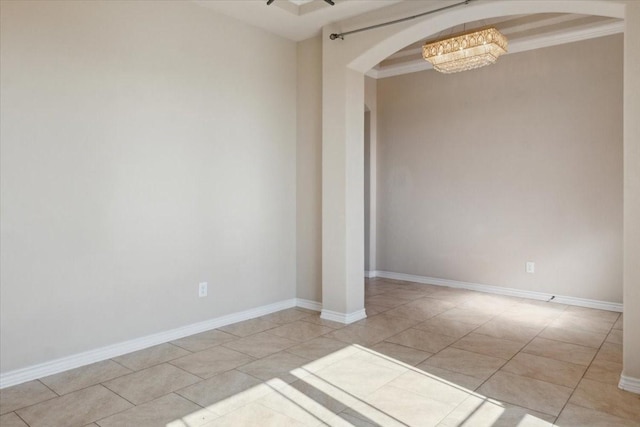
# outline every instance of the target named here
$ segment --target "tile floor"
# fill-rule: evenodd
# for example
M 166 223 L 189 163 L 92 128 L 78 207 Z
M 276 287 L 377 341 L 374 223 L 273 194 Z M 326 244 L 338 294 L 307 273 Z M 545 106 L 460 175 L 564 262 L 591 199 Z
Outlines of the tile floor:
M 290 309 L 30 382 L 0 391 L 0 423 L 1 427 L 26 426 L 191 426 L 474 426 L 640 426 L 640 396 L 617 389 L 621 365 L 622 316 L 617 313 L 405 282 L 375 279 L 366 284 L 367 319 L 348 326 L 320 319 L 318 314 L 304 309 Z

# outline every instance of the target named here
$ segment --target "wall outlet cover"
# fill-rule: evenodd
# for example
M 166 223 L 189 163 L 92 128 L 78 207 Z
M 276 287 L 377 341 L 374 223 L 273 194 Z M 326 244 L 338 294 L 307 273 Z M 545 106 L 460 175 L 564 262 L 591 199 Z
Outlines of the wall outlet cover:
M 206 297 L 208 292 L 208 286 L 207 282 L 201 282 L 200 284 L 199 282 L 198 292 L 198 296 L 201 297 Z

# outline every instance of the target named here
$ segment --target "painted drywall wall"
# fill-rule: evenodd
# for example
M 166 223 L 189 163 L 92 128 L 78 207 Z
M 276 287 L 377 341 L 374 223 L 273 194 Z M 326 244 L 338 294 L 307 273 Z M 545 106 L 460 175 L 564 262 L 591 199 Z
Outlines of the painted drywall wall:
M 640 393 L 640 332 L 637 327 L 640 323 L 640 234 L 640 122 L 638 118 L 640 114 L 640 3 L 629 0 L 626 6 L 624 52 L 624 109 L 625 113 L 624 130 L 624 296 L 623 371 L 624 379 L 623 388 Z
M 615 302 L 622 302 L 622 34 L 505 56 L 496 65 L 464 73 L 445 75 L 431 71 L 378 80 L 378 269 L 383 270 Z M 524 272 L 527 260 L 537 263 L 534 275 Z M 599 61 L 592 61 L 592 52 L 598 52 Z
M 322 288 L 321 240 L 322 224 L 321 214 L 322 164 L 322 42 L 319 36 L 297 43 L 297 71 L 298 75 L 297 96 L 298 107 L 297 112 L 297 242 L 297 297 L 318 302 L 322 302 Z
M 371 190 L 371 185 L 370 175 L 371 171 L 370 167 L 371 145 L 370 135 L 371 119 L 371 112 L 367 109 L 364 116 L 364 271 L 368 272 L 371 266 L 370 259 L 370 248 L 371 240 L 370 238 L 371 222 L 370 214 L 371 210 L 371 202 L 370 198 Z
M 365 272 L 376 270 L 377 237 L 376 236 L 377 211 L 376 207 L 377 203 L 377 119 L 377 80 L 370 77 L 365 77 L 365 91 L 364 100 L 367 111 L 367 115 L 365 119 L 365 174 L 364 178 L 365 186 Z
M 624 268 L 625 312 L 640 313 L 640 284 L 637 260 L 640 254 L 637 231 L 640 227 L 640 215 L 633 215 L 639 210 L 638 204 L 640 187 L 636 162 L 640 137 L 637 124 L 640 76 L 637 70 L 640 53 L 634 28 L 638 29 L 638 2 L 634 0 L 569 0 L 539 1 L 485 0 L 470 3 L 463 8 L 456 8 L 402 23 L 352 35 L 334 44 L 333 49 L 323 49 L 323 65 L 323 83 L 323 144 L 332 144 L 331 150 L 323 150 L 323 226 L 331 230 L 343 229 L 343 234 L 323 232 L 323 244 L 339 250 L 323 252 L 323 294 L 337 305 L 348 294 L 344 290 L 363 286 L 359 281 L 348 282 L 343 273 L 347 262 L 354 271 L 361 265 L 356 253 L 363 252 L 355 247 L 352 253 L 340 250 L 346 234 L 363 227 L 363 220 L 352 214 L 345 222 L 344 213 L 349 207 L 344 198 L 329 197 L 331 193 L 341 192 L 341 179 L 325 180 L 324 176 L 330 174 L 342 176 L 363 159 L 343 156 L 345 146 L 352 144 L 353 130 L 361 127 L 360 121 L 352 119 L 348 113 L 362 102 L 359 93 L 360 79 L 345 79 L 343 71 L 354 70 L 364 74 L 382 60 L 405 46 L 463 23 L 502 16 L 536 13 L 576 13 L 625 19 L 625 38 L 624 93 L 625 99 L 624 114 L 625 120 L 624 143 L 625 147 L 624 206 L 624 255 L 626 260 Z M 335 23 L 323 28 L 323 37 L 328 37 L 331 33 L 345 31 L 391 19 L 404 17 L 438 7 L 438 1 L 404 2 L 347 20 Z M 630 378 L 626 388 L 637 390 L 640 377 L 636 376 L 640 369 L 640 361 L 637 357 L 640 339 L 636 329 L 626 328 L 624 342 L 624 367 Z M 635 325 L 639 315 L 625 316 L 625 324 Z M 343 281 L 337 285 L 327 278 Z M 358 185 L 347 181 L 346 186 Z
M 296 44 L 187 2 L 21 2 L 2 1 L 1 18 L 1 222 L 1 365 L 4 372 L 238 311 L 295 297 L 296 149 Z M 197 285 L 203 281 L 209 282 L 209 297 L 197 298 Z
M 331 312 L 337 313 L 345 319 L 356 319 L 364 314 L 364 194 L 364 75 L 357 71 L 345 69 L 340 56 L 334 54 L 334 48 L 341 46 L 323 42 L 322 119 L 322 280 L 323 314 Z M 353 126 L 348 129 L 330 118 L 335 115 L 344 116 Z M 347 94 L 336 89 L 347 85 L 353 89 Z M 327 41 L 329 28 L 325 26 L 322 38 Z M 353 144 L 344 144 L 344 139 L 353 140 Z

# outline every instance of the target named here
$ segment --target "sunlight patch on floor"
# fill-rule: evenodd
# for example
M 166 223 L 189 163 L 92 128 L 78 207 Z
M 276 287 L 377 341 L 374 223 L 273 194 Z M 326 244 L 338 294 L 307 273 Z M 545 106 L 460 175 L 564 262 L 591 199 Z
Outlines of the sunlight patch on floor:
M 532 427 L 553 425 L 539 417 L 545 415 L 496 401 L 392 358 L 358 345 L 350 345 L 289 372 L 299 380 L 290 384 L 279 378 L 273 378 L 168 424 L 168 427 L 202 427 L 252 425 L 269 426 L 351 426 L 355 425 L 390 426 L 488 427 L 507 426 Z

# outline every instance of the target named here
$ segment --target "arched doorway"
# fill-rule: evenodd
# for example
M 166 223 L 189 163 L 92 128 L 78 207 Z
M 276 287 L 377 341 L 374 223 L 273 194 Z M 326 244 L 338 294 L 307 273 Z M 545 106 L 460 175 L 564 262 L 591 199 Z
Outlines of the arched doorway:
M 323 317 L 348 323 L 365 317 L 363 284 L 364 246 L 364 203 L 363 198 L 364 130 L 364 73 L 382 60 L 405 46 L 446 29 L 466 22 L 511 15 L 541 13 L 575 13 L 619 18 L 632 19 L 640 26 L 640 6 L 625 1 L 556 1 L 552 2 L 495 0 L 470 4 L 402 24 L 352 36 L 343 41 L 329 41 L 328 35 L 341 29 L 337 27 L 325 27 L 323 37 L 323 247 Z M 631 73 L 640 61 L 640 50 L 629 59 L 629 49 L 633 49 L 633 36 L 627 29 L 625 33 L 625 117 L 640 113 L 640 101 L 634 100 L 626 91 L 640 88 L 640 73 Z M 621 384 L 625 389 L 640 392 L 640 361 L 631 355 L 640 353 L 640 337 L 632 338 L 630 332 L 625 332 L 625 374 L 630 378 L 625 386 L 623 377 Z M 640 313 L 640 289 L 631 289 L 633 283 L 636 288 L 640 287 L 640 272 L 625 266 L 625 309 L 630 302 Z M 640 195 L 626 191 L 625 196 L 625 242 L 629 227 L 640 229 L 640 219 L 634 219 L 633 214 L 640 211 Z M 640 145 L 640 128 L 625 128 L 625 169 L 635 158 L 627 158 L 627 154 L 638 156 L 626 148 L 631 144 Z M 633 254 L 640 255 L 640 244 L 632 239 L 631 243 L 625 243 L 625 259 L 630 260 Z M 625 185 L 640 193 L 640 187 L 626 171 Z M 640 165 L 632 166 L 637 174 Z M 629 301 L 628 295 L 632 295 L 635 300 Z

